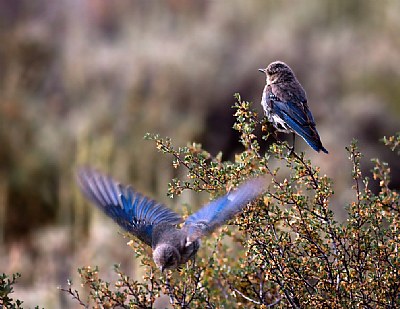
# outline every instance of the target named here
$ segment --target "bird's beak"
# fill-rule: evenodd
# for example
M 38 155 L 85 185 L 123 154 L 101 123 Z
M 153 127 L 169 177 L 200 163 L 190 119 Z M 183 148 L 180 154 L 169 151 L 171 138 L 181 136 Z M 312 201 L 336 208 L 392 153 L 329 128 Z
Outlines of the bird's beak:
M 266 69 L 259 69 L 257 70 L 263 73 L 265 73 Z

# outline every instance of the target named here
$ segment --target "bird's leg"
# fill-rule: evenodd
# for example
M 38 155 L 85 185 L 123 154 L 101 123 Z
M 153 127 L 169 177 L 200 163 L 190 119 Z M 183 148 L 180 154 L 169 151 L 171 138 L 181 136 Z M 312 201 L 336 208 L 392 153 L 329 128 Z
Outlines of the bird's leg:
M 296 134 L 294 133 L 292 133 L 293 139 L 292 147 L 290 149 L 289 156 L 293 155 L 294 153 L 295 146 L 295 142 Z
M 193 266 L 195 269 L 196 265 L 196 255 L 194 255 L 193 258 Z
M 274 130 L 273 133 L 273 138 L 278 142 L 279 141 L 278 137 L 279 139 L 278 134 L 278 130 Z

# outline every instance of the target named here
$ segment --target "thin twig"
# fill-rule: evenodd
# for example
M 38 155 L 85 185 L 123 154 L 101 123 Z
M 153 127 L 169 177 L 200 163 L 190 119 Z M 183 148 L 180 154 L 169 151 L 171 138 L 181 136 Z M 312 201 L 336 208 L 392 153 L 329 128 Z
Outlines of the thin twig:
M 168 292 L 169 300 L 171 305 L 174 305 L 175 301 L 174 300 L 174 296 L 172 287 L 171 287 L 169 278 L 167 274 L 166 273 L 166 277 L 165 284 L 167 288 Z
M 68 290 L 60 287 L 59 290 L 67 293 L 71 295 L 73 300 L 74 299 L 77 300 L 79 304 L 85 308 L 89 308 L 89 305 L 84 303 L 80 298 L 79 293 L 77 290 L 72 291 L 71 287 L 68 288 Z

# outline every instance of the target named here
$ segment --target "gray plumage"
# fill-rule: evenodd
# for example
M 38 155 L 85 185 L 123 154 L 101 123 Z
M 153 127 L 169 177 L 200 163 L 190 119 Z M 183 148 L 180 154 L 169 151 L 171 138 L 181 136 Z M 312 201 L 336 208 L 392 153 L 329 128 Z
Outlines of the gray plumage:
M 90 200 L 124 229 L 137 237 L 152 248 L 154 263 L 162 270 L 176 268 L 194 257 L 200 246 L 200 238 L 210 233 L 233 217 L 244 208 L 247 204 L 265 191 L 266 180 L 263 176 L 249 180 L 233 191 L 209 203 L 195 213 L 188 217 L 181 229 L 176 226 L 184 220 L 177 213 L 135 191 L 132 187 L 122 185 L 109 177 L 89 168 L 79 168 L 77 175 L 78 185 L 86 197 Z
M 266 84 L 264 88 L 261 103 L 268 119 L 278 131 L 286 133 L 296 133 L 304 139 L 310 147 L 319 152 L 321 150 L 326 153 L 329 153 L 323 146 L 320 139 L 313 116 L 308 106 L 306 93 L 290 67 L 282 61 L 275 61 L 268 65 L 266 69 L 260 69 L 258 70 L 266 74 Z

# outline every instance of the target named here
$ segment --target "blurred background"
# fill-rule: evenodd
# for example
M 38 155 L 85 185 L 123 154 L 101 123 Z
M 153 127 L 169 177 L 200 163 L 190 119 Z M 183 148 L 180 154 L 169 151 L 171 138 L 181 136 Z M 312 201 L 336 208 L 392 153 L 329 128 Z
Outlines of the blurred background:
M 244 100 L 252 101 L 262 117 L 260 100 L 266 77 L 256 70 L 278 59 L 290 65 L 305 88 L 324 145 L 329 151 L 329 155 L 316 153 L 298 137 L 295 149 L 305 150 L 307 156 L 335 181 L 335 194 L 331 203 L 340 218 L 344 218 L 343 208 L 352 199 L 350 165 L 344 148 L 356 137 L 365 156 L 364 172 L 368 175 L 371 165 L 369 159 L 377 156 L 389 162 L 392 168 L 394 189 L 400 187 L 400 162 L 377 140 L 400 131 L 400 1 L 226 1 L 191 1 L 187 0 L 143 1 L 74 0 L 62 1 L 0 0 L 0 273 L 22 272 L 14 296 L 24 300 L 26 307 L 73 308 L 68 295 L 57 290 L 70 277 L 77 283 L 76 269 L 85 265 L 100 265 L 103 278 L 112 278 L 112 264 L 121 263 L 124 271 L 139 279 L 140 267 L 117 226 L 85 201 L 78 191 L 74 179 L 76 165 L 89 163 L 176 209 L 186 202 L 194 207 L 208 200 L 208 195 L 186 193 L 172 200 L 166 196 L 168 182 L 179 173 L 171 168 L 171 158 L 158 153 L 153 143 L 142 140 L 147 131 L 171 137 L 176 146 L 185 146 L 188 141 L 199 142 L 214 155 L 222 150 L 224 159 L 231 159 L 242 149 L 232 128 L 234 93 L 239 92 Z

